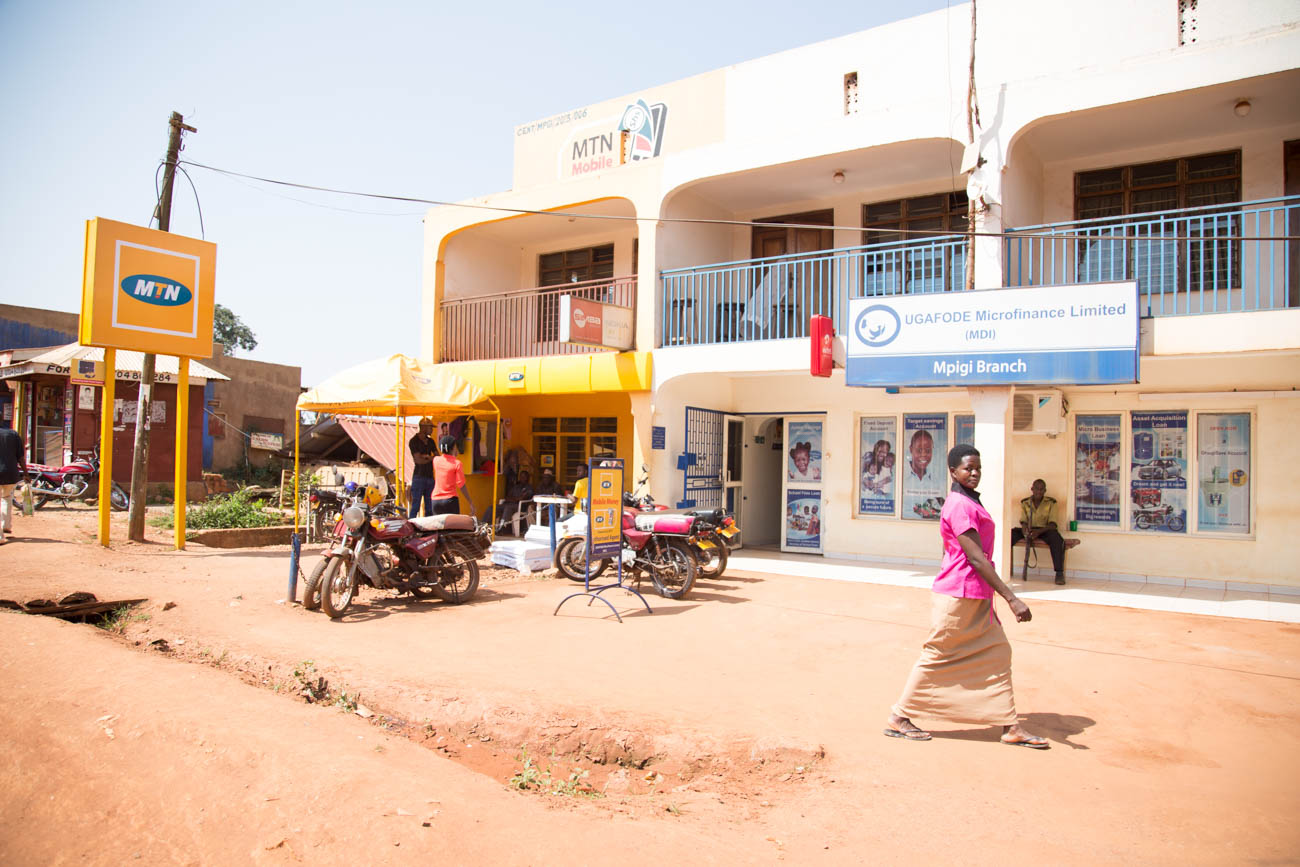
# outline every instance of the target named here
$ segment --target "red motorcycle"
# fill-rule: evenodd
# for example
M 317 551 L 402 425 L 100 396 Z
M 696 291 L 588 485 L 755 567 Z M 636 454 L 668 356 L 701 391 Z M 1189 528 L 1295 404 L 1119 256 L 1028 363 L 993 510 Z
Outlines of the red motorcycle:
M 693 515 L 663 512 L 642 512 L 626 506 L 622 511 L 622 556 L 624 568 L 635 583 L 648 576 L 652 581 L 658 594 L 666 598 L 682 598 L 689 592 L 698 574 L 696 559 L 691 546 L 693 533 L 699 531 L 701 520 Z M 566 577 L 579 583 L 587 581 L 586 512 L 579 512 L 564 523 L 562 540 L 558 542 L 554 556 L 554 567 Z M 606 559 L 592 565 L 592 578 L 599 577 L 612 563 Z
M 60 501 L 66 506 L 69 501 L 79 500 L 93 506 L 97 503 L 99 491 L 99 451 L 97 446 L 91 457 L 61 467 L 32 463 L 27 464 L 29 482 L 31 486 L 35 508 L 39 509 L 52 500 Z M 130 503 L 128 493 L 117 482 L 111 482 L 110 504 L 113 510 L 128 511 Z
M 403 516 L 383 517 L 375 512 L 384 495 L 369 487 L 365 495 L 343 510 L 340 520 L 344 532 L 341 539 L 326 552 L 324 563 L 314 570 L 304 590 L 304 607 L 313 608 L 316 601 L 331 619 L 341 618 L 354 599 L 357 587 L 363 584 L 379 589 L 407 592 L 420 599 L 438 598 L 456 605 L 471 600 L 479 587 L 478 560 L 491 544 L 490 529 L 469 516 L 439 515 L 410 519 Z

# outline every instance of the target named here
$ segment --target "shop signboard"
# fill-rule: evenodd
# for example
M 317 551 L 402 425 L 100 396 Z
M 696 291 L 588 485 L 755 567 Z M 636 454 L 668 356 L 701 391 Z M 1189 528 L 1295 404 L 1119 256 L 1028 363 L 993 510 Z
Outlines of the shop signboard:
M 256 449 L 274 451 L 279 451 L 283 446 L 283 435 L 274 433 L 252 432 L 249 437 L 249 448 Z
M 1124 282 L 858 298 L 850 300 L 845 383 L 852 386 L 969 386 L 1059 384 L 1112 384 L 1137 382 L 1139 354 L 1137 284 Z
M 559 340 L 563 342 L 593 347 L 626 351 L 633 348 L 633 309 L 580 298 L 570 295 L 561 295 L 559 306 Z
M 623 470 L 621 461 L 607 461 L 607 463 L 617 463 L 617 466 L 599 466 L 591 468 L 589 490 L 590 505 L 591 561 L 612 557 L 619 557 L 621 551 Z
M 187 357 L 211 356 L 214 305 L 215 243 L 95 217 L 87 222 L 79 341 L 84 345 Z

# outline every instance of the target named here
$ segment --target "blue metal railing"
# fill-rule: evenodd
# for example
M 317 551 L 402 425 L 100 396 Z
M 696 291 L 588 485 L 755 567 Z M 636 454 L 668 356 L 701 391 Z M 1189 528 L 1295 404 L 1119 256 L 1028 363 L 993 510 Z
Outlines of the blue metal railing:
M 963 288 L 965 260 L 965 236 L 941 236 L 836 249 L 810 254 L 793 254 L 661 271 L 663 290 L 659 315 L 662 346 L 692 345 L 801 337 L 808 337 L 809 316 L 816 314 L 830 316 L 839 331 L 847 315 L 847 301 L 852 298 L 950 291 Z
M 1297 283 L 1297 242 L 1286 240 L 1300 228 L 1300 196 L 1289 197 L 1148 213 L 1121 218 L 1106 218 L 1030 226 L 1009 230 L 1016 235 L 1004 240 L 1005 286 L 1012 287 L 1131 280 L 1137 281 L 1143 317 L 1278 309 L 1300 306 Z
M 1300 234 L 1300 196 L 1133 215 L 1021 227 L 1003 241 L 1004 287 L 1133 280 L 1138 283 L 1144 317 L 1300 307 L 1300 243 L 1286 238 Z M 950 235 L 663 270 L 659 346 L 714 344 L 808 336 L 809 315 L 830 315 L 838 332 L 844 332 L 849 299 L 960 290 L 964 284 L 965 236 Z

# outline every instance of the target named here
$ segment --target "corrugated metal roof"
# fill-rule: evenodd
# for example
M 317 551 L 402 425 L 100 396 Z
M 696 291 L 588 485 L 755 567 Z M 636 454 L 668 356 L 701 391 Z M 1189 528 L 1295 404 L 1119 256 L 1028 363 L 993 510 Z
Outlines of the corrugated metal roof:
M 30 359 L 31 364 L 56 364 L 69 367 L 71 360 L 81 360 L 103 362 L 105 350 L 101 348 L 82 346 L 76 342 L 55 348 Z M 144 353 L 119 349 L 116 353 L 115 369 L 119 371 L 141 372 L 143 368 Z M 230 381 L 229 377 L 190 358 L 188 371 L 191 379 Z M 155 373 L 169 373 L 174 375 L 179 373 L 179 359 L 175 356 L 155 355 Z

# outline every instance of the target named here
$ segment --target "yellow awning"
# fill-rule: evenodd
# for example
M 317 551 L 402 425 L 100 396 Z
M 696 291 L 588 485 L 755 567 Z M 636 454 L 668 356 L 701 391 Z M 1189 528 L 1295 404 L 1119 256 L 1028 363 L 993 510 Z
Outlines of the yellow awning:
M 481 388 L 488 396 L 499 396 L 538 394 L 571 394 L 649 391 L 652 383 L 652 355 L 648 352 L 606 352 L 577 355 L 533 357 L 516 359 L 444 363 L 440 365 Z
M 492 404 L 484 390 L 453 372 L 448 365 L 428 364 L 406 355 L 394 354 L 343 371 L 302 394 L 297 401 L 297 409 L 349 414 L 391 416 L 419 415 L 455 410 L 462 413 L 483 402 L 485 411 Z M 497 412 L 493 405 L 489 411 Z

